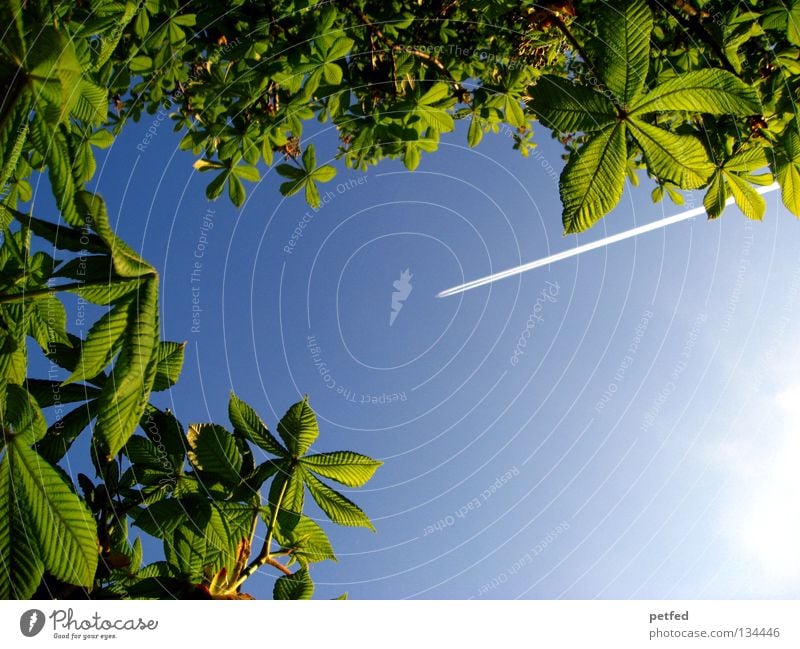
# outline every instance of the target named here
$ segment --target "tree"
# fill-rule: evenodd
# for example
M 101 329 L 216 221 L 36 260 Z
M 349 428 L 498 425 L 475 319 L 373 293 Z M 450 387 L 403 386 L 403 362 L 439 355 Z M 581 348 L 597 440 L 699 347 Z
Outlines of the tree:
M 275 597 L 307 597 L 313 589 L 308 565 L 334 556 L 323 530 L 303 513 L 306 490 L 334 524 L 372 527 L 364 512 L 319 477 L 356 487 L 369 480 L 380 463 L 350 451 L 307 455 L 319 431 L 307 397 L 290 408 L 273 436 L 251 407 L 230 395 L 231 432 L 214 423 L 182 427 L 175 417 L 150 405 L 150 394 L 173 386 L 182 368 L 183 345 L 159 340 L 157 271 L 112 232 L 102 197 L 85 189 L 95 172 L 94 147 L 108 147 L 129 121 L 167 110 L 183 147 L 197 155 L 196 170 L 213 175 L 205 194 L 214 201 L 224 192 L 239 207 L 266 166 L 285 178 L 280 191 L 319 205 L 318 185 L 335 177 L 334 159 L 363 170 L 387 158 L 399 159 L 412 171 L 462 119 L 470 147 L 504 124 L 514 128 L 514 147 L 526 156 L 546 128 L 567 147 L 560 182 L 565 232 L 582 232 L 612 210 L 622 196 L 626 177 L 636 184 L 643 171 L 656 185 L 652 198 L 682 200 L 679 190 L 704 189 L 708 217 L 718 218 L 731 195 L 747 218 L 761 219 L 766 205 L 752 186 L 778 180 L 786 207 L 800 217 L 800 137 L 794 99 L 800 73 L 800 3 L 681 0 L 664 4 L 641 0 L 532 3 L 497 0 L 442 1 L 423 7 L 412 0 L 265 3 L 245 0 L 180 3 L 176 0 L 9 1 L 0 8 L 5 29 L 0 46 L 0 189 L 0 421 L 0 597 L 81 593 L 101 597 L 241 597 L 244 581 L 263 564 L 285 573 L 276 583 Z M 92 429 L 91 459 L 97 477 L 78 476 L 81 495 L 58 464 L 85 430 Z M 68 331 L 63 292 L 107 309 L 83 340 Z M 47 175 L 59 214 L 47 218 L 26 211 L 34 172 Z M 304 125 L 313 119 L 335 123 L 339 148 L 321 155 L 303 141 Z M 130 524 L 164 541 L 164 560 L 142 566 L 141 542 L 130 540 Z M 46 380 L 29 376 L 28 345 L 39 345 L 54 368 Z M 257 553 L 252 546 L 259 519 L 264 519 L 265 543 Z

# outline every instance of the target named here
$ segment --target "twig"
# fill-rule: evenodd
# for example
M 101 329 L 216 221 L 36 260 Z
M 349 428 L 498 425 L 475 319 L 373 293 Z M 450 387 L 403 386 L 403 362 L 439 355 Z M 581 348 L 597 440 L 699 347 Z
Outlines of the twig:
M 702 19 L 707 16 L 695 9 L 696 14 L 691 12 L 692 7 L 685 2 L 676 0 L 675 4 L 677 9 L 666 7 L 666 9 L 683 27 L 688 29 L 694 36 L 708 46 L 714 53 L 728 72 L 738 76 L 737 72 L 720 45 L 714 40 L 703 24 Z
M 565 37 L 573 49 L 593 72 L 598 73 L 594 66 L 593 62 L 584 49 L 576 39 L 563 20 L 557 13 L 553 12 L 552 17 L 553 22 L 559 30 Z
M 675 0 L 674 5 L 680 10 L 693 18 L 706 18 L 710 15 L 707 11 L 698 9 L 685 0 Z

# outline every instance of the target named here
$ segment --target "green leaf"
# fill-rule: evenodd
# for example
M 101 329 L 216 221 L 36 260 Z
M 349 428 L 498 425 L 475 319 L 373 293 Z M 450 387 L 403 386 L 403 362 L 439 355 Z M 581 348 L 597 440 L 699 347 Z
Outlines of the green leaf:
M 148 404 L 139 423 L 140 427 L 154 444 L 167 455 L 174 466 L 179 469 L 184 464 L 186 449 L 186 440 L 182 426 L 170 411 L 164 412 Z
M 246 479 L 240 488 L 244 489 L 246 494 L 251 494 L 261 488 L 264 483 L 282 469 L 280 461 L 268 460 L 256 467 Z
M 324 165 L 317 168 L 310 174 L 310 178 L 317 182 L 326 183 L 333 179 L 336 175 L 336 169 L 330 165 Z
M 327 84 L 336 86 L 342 82 L 343 76 L 343 72 L 340 66 L 335 63 L 325 63 L 322 68 L 324 80 Z
M 290 164 L 283 163 L 276 166 L 275 169 L 279 175 L 295 180 L 300 180 L 305 177 L 306 174 L 304 170 L 298 168 Z
M 59 462 L 67 452 L 77 437 L 86 429 L 97 414 L 96 401 L 90 400 L 74 409 L 52 424 L 48 429 L 44 437 L 36 444 L 35 449 L 43 458 L 52 464 Z
M 228 412 L 230 421 L 235 430 L 264 450 L 280 457 L 289 456 L 288 452 L 269 431 L 267 427 L 258 416 L 255 410 L 231 392 L 229 400 Z
M 176 576 L 171 565 L 164 561 L 158 561 L 141 568 L 136 574 L 137 577 L 141 579 L 154 578 L 167 578 Z
M 194 498 L 184 504 L 189 517 L 183 517 L 183 523 L 174 528 L 171 536 L 165 536 L 164 547 L 166 560 L 195 583 L 202 579 L 206 568 L 210 567 L 212 572 L 216 572 L 225 567 L 229 572 L 236 560 L 236 549 L 241 540 L 249 535 L 255 513 L 252 507 L 238 503 L 214 502 Z M 156 516 L 157 520 L 168 520 L 169 514 Z
M 224 483 L 234 486 L 241 481 L 242 457 L 236 444 L 235 438 L 221 426 L 212 424 L 193 424 L 189 427 L 187 437 L 190 448 L 189 457 L 192 464 L 202 471 L 220 480 Z
M 4 390 L 4 401 L 0 417 L 2 428 L 0 435 L 6 436 L 10 433 L 14 439 L 30 445 L 43 438 L 47 430 L 47 424 L 41 410 L 40 406 L 29 391 L 22 387 L 13 383 L 0 382 L 0 389 Z
M 420 148 L 418 147 L 416 143 L 411 142 L 406 145 L 403 160 L 404 164 L 409 171 L 414 171 L 419 166 L 421 158 Z
M 285 529 L 289 529 L 296 525 L 304 508 L 304 473 L 301 467 L 295 466 L 287 469 L 287 463 L 281 463 L 280 472 L 272 482 L 268 496 L 268 501 L 271 507 L 275 507 L 281 498 L 279 516 L 282 520 L 282 524 Z
M 172 17 L 172 22 L 178 25 L 190 27 L 196 25 L 196 14 L 182 14 Z
M 123 337 L 131 316 L 131 300 L 125 300 L 119 302 L 110 310 L 93 324 L 88 333 L 86 340 L 82 343 L 79 363 L 73 372 L 62 384 L 66 385 L 78 381 L 86 381 L 100 374 L 110 363 L 119 350 Z
M 302 162 L 305 169 L 307 173 L 311 172 L 316 166 L 316 158 L 314 146 L 310 143 L 305 149 L 302 154 Z
M 235 174 L 228 174 L 228 191 L 230 199 L 236 207 L 241 207 L 246 199 L 246 191 L 241 181 Z
M 727 197 L 727 190 L 723 173 L 720 169 L 714 173 L 714 174 L 706 192 L 703 203 L 709 218 L 714 219 L 718 218 L 725 209 Z
M 72 100 L 73 104 L 70 112 L 73 117 L 88 124 L 95 125 L 104 122 L 107 116 L 108 102 L 107 94 L 106 90 L 85 79 L 81 79 L 74 91 Z
M 762 220 L 764 214 L 766 209 L 766 204 L 764 198 L 759 194 L 755 190 L 748 182 L 736 174 L 730 173 L 724 171 L 727 182 L 736 204 L 745 216 L 752 220 Z
M 316 416 L 309 404 L 307 395 L 299 402 L 290 407 L 279 422 L 277 430 L 286 447 L 294 457 L 300 457 L 304 455 L 319 435 L 319 430 Z
M 280 524 L 280 516 L 274 532 L 275 539 L 281 547 L 291 551 L 289 565 L 296 560 L 303 566 L 316 562 L 327 560 L 336 560 L 330 541 L 321 527 L 311 519 L 305 516 L 301 516 L 294 526 L 288 529 L 283 529 Z M 265 517 L 268 521 L 270 513 L 268 509 Z
M 23 90 L 17 97 L 12 107 L 5 109 L 10 113 L 9 117 L 1 122 L 0 133 L 0 143 L 3 143 L 0 162 L 0 189 L 4 188 L 7 182 L 16 169 L 28 135 L 28 117 L 32 103 L 32 99 L 29 92 Z M 11 96 L 5 100 L 10 103 Z
M 70 289 L 69 292 L 73 293 L 94 304 L 105 306 L 110 305 L 124 298 L 142 286 L 142 280 L 138 279 L 126 280 L 118 278 L 111 278 L 106 285 L 93 285 Z
M 264 136 L 262 140 L 261 149 L 261 154 L 266 165 L 270 167 L 273 163 L 274 154 L 273 156 L 273 144 L 271 140 L 268 136 Z
M 371 479 L 377 469 L 382 463 L 366 456 L 348 451 L 337 451 L 304 457 L 301 462 L 304 466 L 322 476 L 336 481 L 350 487 L 358 487 L 362 486 Z
M 29 304 L 30 328 L 32 334 L 44 351 L 54 344 L 59 343 L 69 345 L 69 338 L 67 337 L 66 326 L 67 315 L 64 306 L 57 297 L 43 297 Z
M 3 353 L 0 353 L 0 380 L 5 379 L 18 384 L 23 383 L 26 379 L 27 366 L 28 364 L 25 341 L 25 332 L 23 324 L 25 319 L 24 304 L 9 304 L 0 306 L 0 318 L 5 320 L 8 331 L 3 333 L 0 337 L 0 345 Z M 14 238 L 6 236 L 6 243 L 11 242 Z
M 85 224 L 76 207 L 76 188 L 71 169 L 71 159 L 66 139 L 60 126 L 51 127 L 45 124 L 43 119 L 37 116 L 33 119 L 30 135 L 35 148 L 44 159 L 48 168 L 48 174 L 54 199 L 64 221 L 73 226 L 81 227 Z
M 468 143 L 470 147 L 476 147 L 482 139 L 483 135 L 483 130 L 481 126 L 480 119 L 474 112 L 471 117 L 468 132 Z
M 69 38 L 65 32 L 46 25 L 36 36 L 37 47 L 32 49 L 26 62 L 29 68 L 28 77 L 31 81 L 35 96 L 40 108 L 37 112 L 53 125 L 65 120 L 72 109 L 77 98 L 76 88 L 82 80 L 83 70 L 75 49 L 75 40 Z
M 55 405 L 87 400 L 98 396 L 100 392 L 96 387 L 79 384 L 63 385 L 58 381 L 27 379 L 26 386 L 41 408 Z M 64 365 L 71 365 L 71 363 L 64 363 Z
M 24 56 L 27 52 L 27 46 L 24 27 L 22 5 L 24 0 L 9 0 L 0 6 L 0 16 L 7 26 L 6 31 L 4 35 L 5 45 L 10 51 L 18 52 Z
M 535 86 L 532 108 L 545 127 L 561 132 L 592 132 L 607 126 L 616 120 L 617 114 L 615 106 L 603 95 L 588 87 L 577 85 L 566 79 L 553 75 L 543 75 Z
M 114 268 L 121 277 L 128 278 L 135 278 L 156 273 L 154 269 L 113 232 L 111 228 L 105 203 L 101 197 L 86 191 L 79 191 L 75 197 L 75 201 L 84 219 L 80 220 L 93 229 L 105 244 L 112 257 Z
M 623 191 L 627 160 L 624 124 L 619 123 L 593 136 L 579 149 L 571 155 L 560 177 L 560 192 L 563 205 L 563 220 L 565 233 L 578 233 L 590 227 L 612 209 L 619 202 Z
M 159 449 L 154 443 L 147 438 L 139 435 L 133 435 L 129 439 L 124 448 L 124 452 L 128 457 L 133 465 L 143 468 L 153 469 L 167 474 L 171 474 L 174 468 L 168 457 L 163 453 Z
M 31 516 L 26 504 L 20 497 L 18 490 L 12 486 L 10 478 L 10 461 L 3 457 L 0 461 L 0 599 L 5 600 L 14 598 L 22 600 L 31 598 L 36 590 L 43 575 L 44 569 L 37 540 L 31 527 Z
M 434 105 L 448 98 L 451 93 L 449 85 L 444 82 L 437 82 L 418 99 L 418 104 L 423 105 Z
M 218 551 L 218 556 L 215 563 L 215 568 L 220 569 L 225 567 L 230 575 L 235 566 L 241 542 L 249 538 L 254 522 L 258 515 L 258 509 L 250 504 L 222 501 L 218 501 L 211 504 L 211 512 L 208 526 L 205 531 L 214 549 Z
M 218 174 L 209 184 L 206 188 L 205 193 L 206 197 L 210 200 L 214 200 L 220 196 L 224 188 L 227 179 L 230 171 L 226 170 Z
M 153 62 L 151 58 L 147 56 L 140 55 L 132 58 L 129 64 L 130 71 L 135 74 L 147 73 L 153 69 Z
M 156 374 L 153 383 L 152 391 L 158 391 L 167 389 L 176 384 L 183 367 L 186 343 L 168 342 L 163 341 L 159 343 L 156 363 L 157 361 Z
M 204 577 L 204 569 L 218 554 L 210 543 L 208 537 L 204 534 L 202 529 L 198 530 L 197 526 L 190 522 L 176 528 L 171 538 L 164 540 L 164 551 L 168 562 L 176 571 L 195 583 L 199 582 Z
M 520 128 L 525 127 L 526 123 L 525 117 L 517 98 L 510 95 L 506 95 L 504 101 L 504 113 L 506 121 L 513 126 Z M 448 118 L 452 121 L 452 119 L 448 114 Z M 440 129 L 443 130 L 451 130 L 449 129 Z
M 10 212 L 19 222 L 29 228 L 34 235 L 41 237 L 60 249 L 76 252 L 91 253 L 105 253 L 107 249 L 101 239 L 92 233 L 79 229 L 66 227 L 62 224 L 55 224 L 12 209 L 7 206 L 1 206 Z
M 101 128 L 94 132 L 88 139 L 90 144 L 101 149 L 107 149 L 112 145 L 115 139 L 113 134 L 105 129 Z
M 124 445 L 139 423 L 151 391 L 155 373 L 158 345 L 158 313 L 157 309 L 158 283 L 156 278 L 150 278 L 144 282 L 135 302 L 130 305 L 131 314 L 118 357 L 108 381 L 104 385 L 98 400 L 99 411 L 95 433 L 98 438 L 103 441 L 109 458 L 115 456 Z
M 321 204 L 320 196 L 318 190 L 314 181 L 308 178 L 305 182 L 305 197 L 308 204 L 314 208 L 319 208 Z
M 305 183 L 304 181 L 287 181 L 289 182 L 282 183 L 279 188 L 280 193 L 284 196 L 287 197 L 291 196 L 297 193 L 304 187 Z
M 800 218 L 800 135 L 795 129 L 790 127 L 786 130 L 776 154 L 776 165 L 777 179 L 781 187 L 781 192 L 783 203 L 796 217 Z
M 257 168 L 258 167 L 246 165 L 236 165 L 232 170 L 234 175 L 235 175 L 242 179 L 252 182 L 258 182 L 260 179 L 260 174 Z
M 653 27 L 653 17 L 646 0 L 625 0 L 621 2 L 609 4 L 598 21 L 598 33 L 602 49 L 601 62 L 598 67 L 609 90 L 624 104 L 628 104 L 639 93 L 645 82 L 649 66 L 650 37 Z
M 201 525 L 208 520 L 210 513 L 206 504 L 196 498 L 188 498 L 184 499 L 168 498 L 151 504 L 147 507 L 132 509 L 130 513 L 135 525 L 147 534 L 158 538 L 165 539 L 182 525 L 192 525 L 192 520 L 197 525 Z
M 800 2 L 794 0 L 791 4 L 788 12 L 786 32 L 787 38 L 791 43 L 797 46 L 800 46 Z
M 334 61 L 345 57 L 350 52 L 354 45 L 354 41 L 352 39 L 345 37 L 338 37 L 325 52 L 325 61 Z
M 419 116 L 423 125 L 428 128 L 435 129 L 438 133 L 454 131 L 455 123 L 452 116 L 446 111 L 435 107 L 425 107 L 424 109 L 420 109 L 415 114 Z M 518 104 L 509 106 L 507 102 L 506 110 L 511 112 L 505 113 L 509 122 L 523 114 Z
M 704 186 L 714 170 L 714 166 L 705 148 L 699 139 L 692 135 L 678 135 L 637 119 L 630 122 L 632 132 L 643 151 L 648 170 L 660 179 L 665 180 L 683 189 L 694 189 Z
M 30 513 L 30 524 L 38 543 L 45 566 L 53 576 L 68 583 L 89 587 L 93 584 L 98 558 L 97 534 L 95 522 L 82 500 L 74 493 L 58 472 L 37 454 L 21 439 L 16 439 L 8 450 L 12 482 L 25 502 Z
M 278 600 L 309 600 L 313 595 L 314 589 L 314 585 L 306 569 L 302 568 L 291 575 L 285 575 L 276 580 L 273 592 L 273 599 Z
M 219 162 L 210 160 L 203 158 L 201 158 L 196 160 L 193 164 L 193 168 L 201 172 L 213 170 L 226 169 L 225 165 Z
M 317 504 L 333 522 L 343 526 L 362 527 L 375 531 L 374 527 L 365 513 L 354 503 L 319 480 L 312 474 L 305 472 L 305 481 L 313 498 Z
M 150 29 L 150 24 L 147 10 L 142 6 L 137 13 L 134 23 L 134 32 L 139 39 L 145 39 Z
M 139 569 L 141 565 L 143 556 L 143 551 L 141 537 L 137 536 L 132 547 L 131 558 L 130 565 L 128 569 L 130 573 L 136 573 Z
M 761 113 L 761 107 L 756 90 L 753 86 L 746 84 L 730 72 L 710 68 L 686 73 L 672 78 L 664 82 L 635 102 L 631 112 L 634 115 L 656 112 L 671 111 L 687 111 L 721 115 L 730 115 L 747 116 Z
M 765 147 L 756 146 L 741 151 L 725 161 L 724 168 L 728 171 L 743 174 L 749 174 L 759 170 L 768 166 L 768 161 Z

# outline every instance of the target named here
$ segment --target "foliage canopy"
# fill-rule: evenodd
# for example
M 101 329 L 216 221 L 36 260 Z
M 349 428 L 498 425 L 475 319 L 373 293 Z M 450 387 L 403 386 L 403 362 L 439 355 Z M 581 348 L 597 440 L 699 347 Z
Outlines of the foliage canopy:
M 236 0 L 184 3 L 177 0 L 77 1 L 11 0 L 2 4 L 0 139 L 0 421 L 0 596 L 199 597 L 239 598 L 244 581 L 263 564 L 281 571 L 273 593 L 276 598 L 307 598 L 313 593 L 310 564 L 335 557 L 324 530 L 305 513 L 306 493 L 334 524 L 373 528 L 363 511 L 324 480 L 358 488 L 371 478 L 380 462 L 350 451 L 316 453 L 317 421 L 307 397 L 290 407 L 273 435 L 250 406 L 230 395 L 230 429 L 210 422 L 183 427 L 172 414 L 150 405 L 151 393 L 174 386 L 183 365 L 184 345 L 160 340 L 158 271 L 113 232 L 102 196 L 86 190 L 96 171 L 94 148 L 108 148 L 126 124 L 166 110 L 198 171 L 209 173 L 208 199 L 226 195 L 238 207 L 266 167 L 283 177 L 280 192 L 319 205 L 319 186 L 335 177 L 337 159 L 349 168 L 366 169 L 389 157 L 414 170 L 463 119 L 469 147 L 506 125 L 514 130 L 514 147 L 526 156 L 546 128 L 565 145 L 566 164 L 559 180 L 565 232 L 585 231 L 617 206 L 627 179 L 636 185 L 643 171 L 654 183 L 653 199 L 684 200 L 678 190 L 704 190 L 707 215 L 717 219 L 731 196 L 747 218 L 762 219 L 766 205 L 754 187 L 778 180 L 786 208 L 800 217 L 800 134 L 794 99 L 800 77 L 800 1 L 550 2 L 483 0 L 424 3 L 409 0 L 324 2 Z M 83 340 L 70 331 L 62 293 L 71 293 L 105 309 Z M 59 465 L 85 430 L 91 431 L 94 478 L 79 474 L 76 485 Z M 314 119 L 336 125 L 339 146 L 322 154 L 302 141 L 307 122 Z M 46 174 L 59 214 L 32 214 L 32 174 Z M 164 542 L 164 560 L 144 565 L 140 539 L 131 540 L 130 525 Z M 45 379 L 29 376 L 29 346 L 38 345 L 56 369 Z M 266 531 L 261 551 L 251 548 L 261 519 Z

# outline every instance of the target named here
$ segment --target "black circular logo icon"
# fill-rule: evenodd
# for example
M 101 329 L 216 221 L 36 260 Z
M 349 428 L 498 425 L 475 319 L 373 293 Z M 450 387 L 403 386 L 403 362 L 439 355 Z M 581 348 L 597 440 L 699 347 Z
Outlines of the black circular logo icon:
M 44 626 L 45 622 L 45 616 L 43 612 L 37 609 L 30 609 L 22 614 L 20 621 L 20 629 L 23 635 L 27 637 L 33 637 L 40 633 Z

